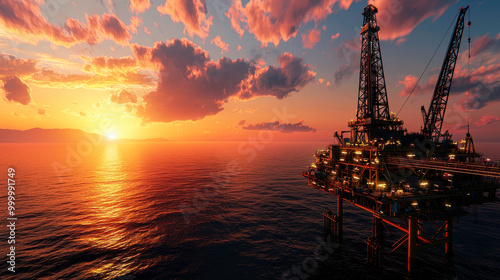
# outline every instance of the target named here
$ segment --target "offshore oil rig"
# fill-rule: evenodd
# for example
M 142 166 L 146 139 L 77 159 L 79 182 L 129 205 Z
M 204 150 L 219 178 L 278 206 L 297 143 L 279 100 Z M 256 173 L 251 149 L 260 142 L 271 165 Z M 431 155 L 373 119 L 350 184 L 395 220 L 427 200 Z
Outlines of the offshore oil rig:
M 363 18 L 359 88 L 356 120 L 348 122 L 349 131 L 335 132 L 334 137 L 337 143 L 329 145 L 325 150 L 318 150 L 315 155 L 315 161 L 302 175 L 308 178 L 308 185 L 334 195 L 338 198 L 336 214 L 329 211 L 323 214 L 324 228 L 340 241 L 342 237 L 343 205 L 344 200 L 373 214 L 373 235 L 367 239 L 367 256 L 369 263 L 380 266 L 384 249 L 384 231 L 392 235 L 390 227 L 400 231 L 402 236 L 388 248 L 393 252 L 407 243 L 408 250 L 408 272 L 414 268 L 416 253 L 423 249 L 445 244 L 445 253 L 451 256 L 453 245 L 453 219 L 467 214 L 463 207 L 497 200 L 496 192 L 499 187 L 500 167 L 482 158 L 475 150 L 473 139 L 467 129 L 466 138 L 459 143 L 453 142 L 448 131 L 441 133 L 463 32 L 465 15 L 469 7 L 460 8 L 455 26 L 428 110 L 422 106 L 423 126 L 419 132 L 409 133 L 403 126 L 403 121 L 390 113 L 383 68 L 376 15 L 379 10 L 371 4 L 364 9 Z

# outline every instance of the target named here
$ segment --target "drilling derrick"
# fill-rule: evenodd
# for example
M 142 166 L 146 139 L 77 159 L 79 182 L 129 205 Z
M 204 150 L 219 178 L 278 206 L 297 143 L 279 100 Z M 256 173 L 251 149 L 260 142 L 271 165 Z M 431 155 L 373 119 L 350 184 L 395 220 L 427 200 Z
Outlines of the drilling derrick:
M 435 142 L 438 142 L 443 136 L 446 140 L 451 137 L 446 133 L 442 135 L 441 131 L 443 123 L 449 95 L 452 83 L 454 71 L 458 56 L 462 36 L 464 28 L 464 18 L 469 6 L 465 8 L 461 8 L 447 52 L 436 85 L 431 103 L 427 112 L 426 113 L 424 107 L 421 108 L 424 120 L 424 125 L 422 132 L 425 138 L 431 139 Z
M 397 136 L 397 132 L 402 130 L 402 126 L 403 122 L 392 118 L 390 114 L 384 75 L 378 32 L 380 28 L 377 24 L 376 15 L 378 11 L 376 7 L 372 5 L 368 5 L 364 10 L 363 15 L 363 26 L 360 33 L 362 37 L 360 68 L 359 90 L 358 95 L 357 120 L 347 123 L 352 130 L 353 142 L 367 142 L 374 139 L 386 139 Z

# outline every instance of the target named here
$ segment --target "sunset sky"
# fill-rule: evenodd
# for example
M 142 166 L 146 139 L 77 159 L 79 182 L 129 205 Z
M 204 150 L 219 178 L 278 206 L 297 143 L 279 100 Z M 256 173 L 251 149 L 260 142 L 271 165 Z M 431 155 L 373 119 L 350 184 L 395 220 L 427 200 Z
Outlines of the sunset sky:
M 458 139 L 465 135 L 468 99 L 466 94 L 469 87 L 471 107 L 471 132 L 477 141 L 500 141 L 500 33 L 496 21 L 500 1 L 418 0 L 357 0 L 157 0 L 96 0 L 82 1 L 60 0 L 0 0 L 0 76 L 2 91 L 0 106 L 1 128 L 25 130 L 36 127 L 47 128 L 71 128 L 123 138 L 164 138 L 176 141 L 238 141 L 258 136 L 260 128 L 275 129 L 272 140 L 287 141 L 331 141 L 333 132 L 347 129 L 346 123 L 355 117 L 357 100 L 359 72 L 361 13 L 368 2 L 378 6 L 381 44 L 390 111 L 397 113 L 461 7 L 470 4 L 471 35 L 470 86 L 467 81 L 468 29 L 464 33 L 444 125 Z M 450 37 L 450 30 L 424 76 L 399 116 L 410 131 L 417 131 L 422 124 L 421 105 L 428 107 Z M 111 129 L 99 131 L 104 120 L 111 123 Z

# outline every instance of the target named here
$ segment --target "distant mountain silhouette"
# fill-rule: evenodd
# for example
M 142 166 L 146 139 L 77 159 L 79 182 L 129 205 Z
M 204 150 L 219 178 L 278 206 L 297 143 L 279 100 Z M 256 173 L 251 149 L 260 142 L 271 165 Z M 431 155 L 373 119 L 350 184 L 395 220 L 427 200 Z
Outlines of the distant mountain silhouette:
M 72 143 L 92 139 L 95 141 L 114 142 L 164 142 L 168 140 L 162 138 L 148 139 L 109 139 L 99 134 L 89 133 L 76 129 L 50 129 L 35 128 L 27 130 L 21 131 L 22 130 L 0 129 L 0 143 Z

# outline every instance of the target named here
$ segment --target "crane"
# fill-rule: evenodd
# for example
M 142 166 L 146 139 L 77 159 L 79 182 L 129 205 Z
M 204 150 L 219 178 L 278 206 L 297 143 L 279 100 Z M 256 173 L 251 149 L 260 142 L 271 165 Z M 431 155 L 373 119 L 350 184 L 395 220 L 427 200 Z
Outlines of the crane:
M 454 72 L 455 67 L 457 60 L 464 27 L 464 18 L 469 6 L 460 8 L 459 15 L 452 36 L 436 85 L 428 111 L 426 113 L 424 106 L 421 107 L 423 117 L 424 125 L 422 129 L 422 133 L 425 138 L 431 139 L 435 142 L 439 142 L 440 138 L 444 136 L 445 138 L 449 137 L 449 133 L 442 134 L 441 131 L 443 123 Z

